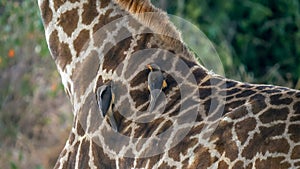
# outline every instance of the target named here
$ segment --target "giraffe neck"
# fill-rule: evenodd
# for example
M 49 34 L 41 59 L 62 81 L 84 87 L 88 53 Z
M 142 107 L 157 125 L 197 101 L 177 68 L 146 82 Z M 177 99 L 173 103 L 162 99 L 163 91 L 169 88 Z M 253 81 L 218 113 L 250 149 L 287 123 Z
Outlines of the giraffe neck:
M 186 48 L 182 41 L 181 36 L 172 24 L 168 21 L 167 17 L 163 12 L 152 6 L 148 0 L 144 1 L 132 1 L 132 3 L 125 1 L 114 1 L 106 0 L 94 2 L 86 1 L 67 1 L 64 3 L 57 1 L 39 0 L 39 4 L 45 28 L 46 37 L 50 51 L 57 65 L 66 92 L 69 96 L 73 105 L 77 105 L 80 100 L 79 96 L 82 96 L 90 83 L 101 83 L 98 81 L 110 79 L 114 73 L 117 66 L 127 61 L 130 56 L 136 51 L 149 48 L 158 48 L 166 50 L 172 53 L 174 57 L 179 57 L 185 61 L 190 65 L 198 65 L 195 58 Z M 122 48 L 116 48 L 116 39 L 120 45 L 124 44 Z M 132 23 L 131 30 L 126 30 L 125 26 Z M 117 22 L 123 22 L 123 27 L 116 27 Z M 204 75 L 208 71 L 203 67 L 200 68 Z M 101 80 L 96 76 L 101 74 Z M 143 12 L 155 12 L 148 14 Z M 109 33 L 115 32 L 115 36 Z M 132 38 L 135 41 L 131 43 Z M 94 74 L 88 76 L 85 74 Z M 88 56 L 91 55 L 96 57 Z

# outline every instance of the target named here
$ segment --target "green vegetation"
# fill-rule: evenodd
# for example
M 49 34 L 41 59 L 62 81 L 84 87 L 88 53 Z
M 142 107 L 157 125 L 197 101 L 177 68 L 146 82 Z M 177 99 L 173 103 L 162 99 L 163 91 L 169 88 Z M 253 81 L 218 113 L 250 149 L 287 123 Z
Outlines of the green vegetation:
M 25 56 L 22 55 L 27 52 L 23 50 L 32 50 L 32 48 L 28 49 L 24 49 L 23 46 L 30 45 L 34 50 L 30 52 L 44 56 L 48 55 L 48 51 L 43 33 L 43 27 L 42 22 L 38 13 L 37 3 L 34 1 L 25 1 L 17 2 L 19 1 L 0 0 L 0 37 L 0 68 L 6 68 L 16 63 L 20 59 L 24 59 Z
M 247 0 L 243 1 L 237 0 L 230 0 L 226 1 L 218 0 L 176 0 L 173 4 L 165 6 L 164 0 L 157 0 L 153 2 L 167 9 L 168 13 L 183 17 L 198 26 L 215 45 L 225 68 L 226 76 L 240 80 L 258 83 L 267 83 L 281 85 L 300 89 L 300 50 L 299 46 L 300 42 L 300 2 L 297 0 L 279 0 L 275 1 L 269 0 Z
M 0 108 L 1 112 L 6 109 L 3 108 L 4 104 L 14 99 L 19 99 L 19 104 L 26 104 L 26 97 L 33 97 L 34 85 L 32 77 L 32 67 L 26 67 L 26 64 L 32 63 L 33 56 L 43 56 L 41 53 L 48 54 L 46 45 L 42 31 L 43 28 L 41 20 L 38 14 L 38 9 L 33 6 L 37 6 L 36 2 L 32 1 L 15 2 L 7 0 L 1 0 L 0 3 L 0 45 L 0 69 L 1 73 L 0 90 Z M 17 131 L 20 129 L 16 125 L 22 116 L 18 117 L 8 113 L 2 113 L 0 116 L 0 125 L 4 130 L 0 135 L 1 137 L 16 136 Z M 10 133 L 16 133 L 11 136 Z
M 42 156 L 40 152 L 41 160 L 35 161 L 31 159 L 39 156 L 38 152 L 39 148 L 52 148 L 51 145 L 58 145 L 51 143 L 60 136 L 51 136 L 51 138 L 47 138 L 51 131 L 47 125 L 52 126 L 54 132 L 63 131 L 61 125 L 67 122 L 72 124 L 64 112 L 58 111 L 58 106 L 62 106 L 69 103 L 62 104 L 61 99 L 65 97 L 57 70 L 48 50 L 44 34 L 44 30 L 37 6 L 37 1 L 27 0 L 23 1 L 17 0 L 0 0 L 0 150 L 2 153 L 0 157 L 0 168 L 9 168 L 13 169 L 24 168 L 34 168 L 38 169 L 47 168 L 51 168 L 53 164 L 50 163 L 51 167 L 46 165 L 48 161 L 42 160 L 47 152 L 46 150 Z M 51 100 L 44 99 L 48 97 L 56 98 Z M 66 112 L 71 115 L 70 111 Z

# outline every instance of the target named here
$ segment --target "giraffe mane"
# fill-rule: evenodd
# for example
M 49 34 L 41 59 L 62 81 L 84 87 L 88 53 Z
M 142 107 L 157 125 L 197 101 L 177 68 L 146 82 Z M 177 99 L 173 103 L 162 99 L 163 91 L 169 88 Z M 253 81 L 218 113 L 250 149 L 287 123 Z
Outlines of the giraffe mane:
M 166 47 L 166 49 L 170 49 L 175 51 L 179 50 L 183 50 L 186 49 L 185 45 L 182 40 L 181 33 L 174 25 L 170 20 L 168 16 L 165 12 L 154 6 L 153 6 L 149 0 L 134 0 L 130 1 L 126 0 L 114 0 L 116 4 L 118 4 L 120 8 L 128 12 L 129 13 L 137 20 L 143 25 L 147 27 L 151 30 L 158 36 L 159 40 L 164 42 L 164 47 Z M 189 55 L 191 55 L 190 52 Z

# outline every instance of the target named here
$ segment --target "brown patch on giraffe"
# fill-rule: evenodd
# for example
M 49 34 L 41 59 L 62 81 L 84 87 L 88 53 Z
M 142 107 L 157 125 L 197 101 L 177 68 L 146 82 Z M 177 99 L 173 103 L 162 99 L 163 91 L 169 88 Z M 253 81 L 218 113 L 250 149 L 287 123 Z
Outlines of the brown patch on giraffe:
M 195 154 L 193 163 L 189 166 L 191 169 L 195 169 L 197 168 L 202 169 L 210 167 L 211 165 L 212 164 L 217 161 L 217 158 L 212 156 L 209 151 L 209 149 L 204 147 L 200 145 L 194 150 L 194 152 Z
M 259 128 L 260 132 L 260 135 L 265 138 L 276 136 L 280 136 L 283 135 L 285 128 L 286 124 L 275 124 L 277 125 L 273 125 L 270 127 L 261 127 Z
M 289 126 L 288 130 L 288 134 L 290 134 L 290 137 L 292 141 L 296 142 L 300 142 L 300 131 L 299 133 L 300 129 L 300 124 L 293 124 Z
M 94 158 L 94 163 L 97 168 L 104 168 L 102 169 L 111 168 L 116 168 L 116 164 L 114 160 L 109 159 L 109 157 L 103 152 L 103 148 L 97 144 L 93 142 L 91 142 L 92 146 L 92 153 L 93 157 L 97 157 L 99 158 Z
M 300 159 L 300 145 L 296 146 L 295 146 L 292 152 L 291 159 Z
M 125 124 L 125 117 L 121 114 L 120 113 L 117 109 L 116 111 L 114 106 L 114 112 L 113 114 L 117 124 L 118 124 L 118 130 L 121 134 L 122 132 L 122 130 L 127 126 L 129 126 Z
M 254 94 L 256 92 L 252 90 L 245 90 L 243 91 L 235 96 L 237 97 L 235 98 L 249 97 L 249 96 Z
M 174 167 L 172 167 L 165 162 L 164 162 L 157 168 L 160 169 L 176 169 L 176 167 L 172 166 Z
M 202 124 L 198 124 L 191 128 L 188 134 L 189 137 L 190 135 L 190 137 L 198 135 L 200 133 L 204 126 L 204 123 L 200 123 Z
M 182 161 L 182 168 L 186 169 L 189 168 L 189 158 L 186 158 L 186 159 Z
M 91 23 L 98 15 L 97 7 L 96 5 L 96 1 L 94 0 L 89 0 L 88 2 L 83 5 L 82 22 L 82 23 L 87 25 L 91 24 Z M 101 0 L 101 5 L 103 4 Z
M 237 161 L 232 168 L 233 169 L 240 169 L 244 168 L 244 163 L 241 161 Z
M 68 44 L 64 43 L 61 43 L 59 47 L 59 51 L 60 51 L 59 55 L 57 59 L 58 64 L 59 64 L 62 69 L 63 70 L 64 70 L 67 64 L 71 63 L 72 59 L 72 57 Z
M 76 8 L 69 11 L 64 12 L 66 13 L 62 13 L 58 19 L 58 24 L 62 27 L 64 32 L 65 32 L 70 38 L 72 34 L 77 27 L 79 25 L 77 25 L 79 20 L 78 9 Z
M 198 67 L 194 70 L 193 69 L 193 74 L 196 79 L 197 84 L 199 85 L 202 81 L 207 75 L 207 74 L 202 68 Z
M 276 139 L 271 137 L 277 136 L 281 136 L 283 133 L 285 128 L 285 124 L 279 124 L 268 128 L 266 127 L 260 127 L 260 133 L 255 133 L 253 137 L 250 141 L 248 145 L 246 146 L 242 152 L 242 156 L 243 156 L 247 159 L 252 159 L 257 153 L 261 153 L 265 154 L 267 151 L 271 153 L 288 153 L 290 145 L 289 144 L 286 139 Z
M 295 110 L 295 114 L 300 114 L 300 101 L 296 102 L 293 106 L 293 110 Z
M 238 157 L 238 150 L 239 150 L 236 144 L 232 139 L 232 135 L 231 130 L 233 126 L 233 123 L 229 123 L 224 121 L 222 121 L 216 129 L 212 136 L 211 135 L 211 140 L 218 138 L 216 142 L 215 141 L 216 148 L 219 152 L 221 154 L 225 153 L 225 156 L 229 158 L 232 162 L 233 161 Z
M 229 111 L 230 108 L 225 107 L 225 110 L 228 110 L 229 114 L 228 112 L 227 116 L 234 120 L 241 118 L 247 115 L 248 114 L 247 110 L 245 106 L 242 106 L 238 108 L 233 110 Z
M 253 115 L 254 114 L 260 113 L 261 111 L 267 107 L 267 105 L 265 101 L 265 97 L 263 95 L 257 94 L 253 96 L 250 99 L 251 107 Z
M 279 93 L 282 91 L 280 90 L 277 89 L 277 90 L 270 87 L 271 88 L 267 90 L 263 90 L 263 92 L 269 94 Z
M 75 139 L 75 134 L 72 132 L 70 135 L 68 140 L 70 145 L 72 145 Z
M 249 136 L 250 135 L 248 135 L 250 131 L 254 130 L 257 124 L 255 119 L 251 117 L 247 118 L 246 119 L 235 124 L 235 130 L 237 134 L 239 141 L 240 139 L 241 144 L 244 144 L 246 140 Z
M 163 91 L 166 95 L 173 90 L 176 92 L 180 93 L 180 88 L 178 88 L 178 84 L 176 80 L 169 74 L 168 73 L 165 77 L 166 83 L 167 83 L 167 87 L 163 89 Z M 174 89 L 175 87 L 175 91 Z
M 112 22 L 114 20 L 122 16 L 120 15 L 118 15 L 113 17 L 109 17 L 109 16 L 113 11 L 112 9 L 108 9 L 105 14 L 101 15 L 98 22 L 93 28 L 93 32 L 95 35 L 96 31 L 97 33 L 101 33 L 103 31 L 98 31 L 100 29 L 105 25 Z M 116 30 L 112 28 L 114 27 L 111 27 L 112 26 L 113 26 L 115 25 L 110 24 L 110 27 L 109 26 L 110 30 Z M 98 40 L 102 40 L 104 39 L 100 39 Z M 103 33 L 105 33 L 104 31 Z
M 223 86 L 224 85 L 227 89 L 232 88 L 238 85 L 238 83 L 229 79 L 226 79 L 224 84 L 221 85 Z
M 119 161 L 119 166 L 117 166 L 121 169 L 129 168 L 133 168 L 134 160 L 133 158 L 129 158 L 125 157 L 127 158 L 121 158 Z
M 168 151 L 169 157 L 170 157 L 176 161 L 180 161 L 180 154 L 184 156 L 188 156 L 188 148 L 195 146 L 198 142 L 198 138 L 192 138 L 190 137 L 194 134 L 193 132 L 191 133 L 187 127 L 186 129 L 182 129 L 178 131 L 174 131 L 176 132 L 176 135 L 173 137 L 176 138 L 172 140 L 174 145 L 174 143 L 178 143 Z M 201 131 L 200 129 L 199 133 Z
M 268 85 L 259 85 L 255 87 L 255 89 L 262 90 L 264 90 L 270 88 L 270 86 Z
M 130 136 L 130 135 L 133 129 L 132 127 L 127 127 L 128 126 L 133 122 L 128 120 L 127 122 L 122 122 L 120 126 L 120 128 L 123 128 L 123 130 L 119 131 L 125 136 L 131 137 Z M 126 128 L 126 131 L 125 129 Z
M 156 155 L 149 158 L 149 165 L 150 166 L 155 166 L 153 165 L 157 164 L 157 162 L 163 157 L 160 155 Z M 142 159 L 140 160 L 145 162 L 143 164 L 142 166 L 147 166 L 145 165 L 148 163 L 146 163 L 148 160 Z M 144 167 L 140 167 L 142 168 Z M 172 168 L 174 168 L 173 166 Z
M 148 123 L 139 123 L 137 124 L 139 127 L 135 129 L 135 133 L 134 138 L 138 138 L 142 136 L 143 138 L 147 138 L 154 135 L 152 134 L 157 130 L 157 126 L 163 122 L 164 120 L 164 118 L 159 118 L 157 119 L 156 119 Z
M 165 122 L 162 127 L 159 128 L 157 132 L 157 135 L 160 135 L 161 134 L 170 128 L 173 124 L 170 120 L 169 120 Z
M 290 117 L 290 122 L 300 122 L 300 115 L 298 114 L 294 115 L 296 116 Z
M 139 40 L 138 38 L 137 43 L 138 45 L 134 47 L 134 51 L 138 51 L 140 50 L 147 49 L 149 44 L 151 40 L 152 37 L 153 39 L 153 34 L 151 33 L 144 33 L 139 35 Z M 138 28 L 142 26 L 140 26 L 133 26 L 131 27 Z M 129 22 L 129 24 L 131 23 L 133 22 Z M 145 30 L 144 32 L 146 32 Z
M 218 169 L 222 169 L 229 168 L 229 166 L 226 162 L 222 161 L 220 161 L 218 165 Z
M 214 87 L 210 88 L 199 88 L 199 96 L 201 100 L 203 100 L 211 96 L 212 94 L 213 93 L 217 91 L 218 90 Z
M 88 46 L 87 42 L 88 44 L 90 40 L 89 39 L 89 30 L 82 30 L 74 41 L 74 43 L 73 43 L 75 51 L 77 52 L 76 55 L 78 57 L 81 51 L 86 50 L 82 48 L 84 47 L 87 48 Z
M 286 93 L 287 95 L 291 96 L 295 94 L 295 91 L 290 91 Z
M 126 56 L 125 52 L 129 49 L 130 45 L 133 40 L 132 36 L 127 38 L 121 41 L 117 44 L 111 47 L 111 48 L 108 53 L 104 56 L 103 66 L 103 70 L 104 70 L 111 71 L 109 70 L 115 71 L 118 66 L 122 63 Z M 127 29 L 123 28 L 119 31 L 119 33 L 124 34 L 130 34 Z M 118 36 L 117 34 L 116 36 Z
M 198 67 L 197 62 L 194 61 L 196 60 L 189 58 L 189 59 L 182 57 L 179 58 L 190 68 L 197 66 Z M 202 74 L 199 74 L 203 76 L 204 75 L 203 79 L 206 75 L 207 75 L 205 71 L 202 70 L 204 69 L 198 68 L 200 69 L 201 69 L 202 73 L 201 71 Z M 177 67 L 174 69 L 178 70 L 180 70 L 183 68 L 179 67 L 181 64 L 176 64 L 175 66 Z M 201 78 L 201 76 L 199 77 L 195 75 L 193 76 L 196 78 Z M 175 54 L 175 52 L 170 50 L 168 51 Z M 164 49 L 163 47 L 162 49 Z M 178 55 L 177 57 L 179 57 Z
M 130 85 L 132 88 L 137 86 L 140 85 L 142 84 L 140 83 L 145 83 L 147 81 L 147 77 L 149 72 L 150 71 L 146 69 L 144 70 L 143 70 L 136 75 L 130 82 Z
M 295 161 L 294 166 L 299 167 L 300 167 L 300 162 L 296 162 Z
M 168 151 L 168 153 L 169 157 L 176 161 L 180 161 L 180 155 L 186 156 L 187 154 L 188 156 L 188 148 L 195 146 L 198 142 L 198 139 L 194 138 L 192 139 L 188 137 L 188 135 L 184 137 L 184 139 L 178 143 L 178 144 Z M 179 137 L 180 136 L 175 136 L 175 138 Z
M 45 27 L 47 27 L 50 21 L 52 20 L 53 14 L 52 10 L 50 9 L 49 0 L 45 0 L 44 2 L 43 0 L 43 4 L 42 2 L 40 9 L 41 7 L 41 12 Z
M 213 98 L 210 98 L 206 101 L 204 103 L 204 109 L 207 116 L 211 115 L 211 114 L 217 110 L 218 106 L 219 104 L 220 106 L 220 103 L 219 98 L 215 97 L 211 97 Z
M 86 139 L 82 140 L 82 142 L 80 146 L 79 153 L 79 157 L 78 159 L 79 163 L 78 168 L 87 168 L 88 165 L 89 167 L 89 162 L 90 158 L 89 153 L 89 149 L 90 141 Z
M 170 98 L 169 102 L 167 102 L 167 104 L 163 113 L 170 112 L 169 115 L 169 117 L 177 116 L 181 111 L 180 110 L 180 106 L 182 106 L 177 103 L 180 103 L 181 95 L 180 91 L 178 90 L 180 89 L 176 90 L 176 92 L 174 92 Z M 178 107 L 175 110 L 171 111 L 176 105 Z M 167 96 L 167 93 L 166 94 Z
M 57 10 L 60 6 L 64 4 L 66 0 L 55 0 L 57 1 L 53 1 L 54 5 L 54 9 Z
M 66 65 L 70 63 L 72 61 L 72 57 L 68 44 L 64 43 L 60 43 L 58 36 L 58 32 L 56 29 L 55 32 L 54 30 L 50 36 L 49 41 L 49 47 L 51 51 L 52 56 L 54 59 L 58 64 L 61 68 L 63 70 L 64 70 Z
M 74 83 L 74 90 L 78 97 L 84 94 L 87 89 L 94 78 L 96 78 L 99 67 L 100 61 L 98 57 L 98 53 L 95 51 L 91 51 L 88 55 L 82 62 L 78 62 L 76 65 L 76 69 L 73 69 L 72 75 L 71 78 Z
M 224 99 L 228 102 L 234 100 L 234 96 L 228 96 Z M 226 94 L 225 93 L 225 95 L 226 95 Z
M 241 89 L 237 88 L 231 88 L 233 89 L 227 90 L 227 94 L 226 92 L 227 96 L 236 94 L 237 93 L 241 91 Z
M 81 125 L 80 121 L 79 123 L 78 121 L 76 129 L 77 133 L 76 134 L 80 136 L 84 136 L 85 135 L 85 131 Z
M 99 76 L 96 83 L 96 88 L 97 88 L 103 85 L 104 83 L 103 78 L 102 80 L 102 76 Z M 96 92 L 96 91 L 95 90 L 95 92 Z
M 240 118 L 244 116 L 248 113 L 245 106 L 240 106 L 245 104 L 245 100 L 236 100 L 238 101 L 227 102 L 225 105 L 224 109 L 225 113 L 234 111 L 234 113 L 231 113 L 230 116 L 232 119 L 236 119 Z
M 138 107 L 148 101 L 150 97 L 149 94 L 150 96 L 149 90 L 143 89 L 145 90 L 131 90 L 129 93 L 131 97 L 135 104 L 134 106 L 137 108 Z
M 111 0 L 101 0 L 100 3 L 100 8 L 102 9 L 106 7 L 110 4 Z
M 282 94 L 278 94 L 270 96 L 270 103 L 273 105 L 284 105 L 282 104 L 286 105 L 290 105 L 288 104 L 292 103 L 293 99 L 291 98 L 280 98 L 284 95 Z
M 262 123 L 270 123 L 275 121 L 282 120 L 282 121 L 286 120 L 289 112 L 289 109 L 288 108 L 276 109 L 270 108 L 268 109 L 262 113 L 259 117 Z
M 68 154 L 68 158 L 67 162 L 64 163 L 63 166 L 64 164 L 63 168 L 75 168 L 76 158 L 76 156 L 78 152 L 77 150 L 81 147 L 79 147 L 80 143 L 79 140 L 73 147 L 72 145 L 73 151 L 70 151 Z
M 247 169 L 253 169 L 253 163 L 251 162 L 244 168 Z
M 273 168 L 271 169 L 279 168 L 283 169 L 284 168 L 289 168 L 292 166 L 286 161 L 284 160 L 287 160 L 283 157 L 269 157 L 266 159 L 262 159 L 264 160 L 257 159 L 255 162 L 255 167 L 258 168 Z

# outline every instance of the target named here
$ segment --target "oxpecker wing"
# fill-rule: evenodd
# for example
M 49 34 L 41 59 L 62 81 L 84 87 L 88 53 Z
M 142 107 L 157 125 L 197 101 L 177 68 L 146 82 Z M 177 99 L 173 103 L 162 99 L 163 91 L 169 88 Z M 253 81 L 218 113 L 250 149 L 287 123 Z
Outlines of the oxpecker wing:
M 102 85 L 104 86 L 100 86 L 97 90 L 97 100 L 99 108 L 99 109 L 101 112 L 102 117 L 106 117 L 105 116 L 107 113 L 111 105 L 112 97 L 111 87 L 107 85 Z
M 103 118 L 108 117 L 109 120 L 111 124 L 111 126 L 114 131 L 118 131 L 118 129 L 116 121 L 113 114 L 113 110 L 114 96 L 110 83 L 108 84 L 110 85 L 105 85 L 107 84 L 100 86 L 97 90 L 97 94 L 96 92 L 97 98 L 97 102 L 99 107 L 100 113 L 101 114 Z
M 167 84 L 165 80 L 164 76 L 160 69 L 158 65 L 154 64 L 148 64 L 147 67 L 148 67 L 150 71 L 148 77 L 148 88 L 150 92 L 150 100 L 149 111 L 152 112 L 154 108 L 156 101 L 160 94 L 163 88 L 164 88 L 168 85 Z

